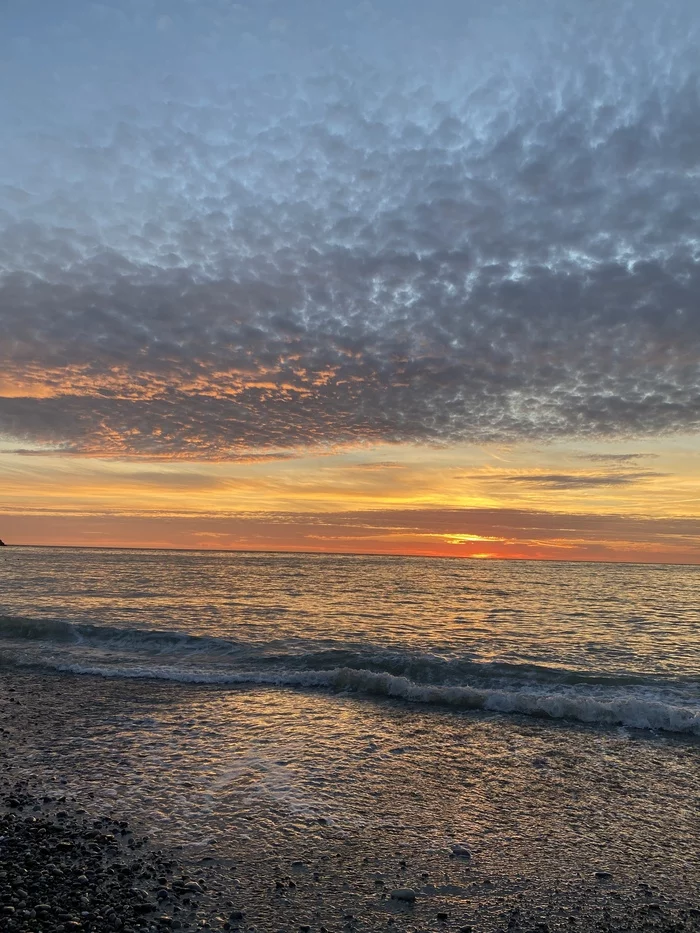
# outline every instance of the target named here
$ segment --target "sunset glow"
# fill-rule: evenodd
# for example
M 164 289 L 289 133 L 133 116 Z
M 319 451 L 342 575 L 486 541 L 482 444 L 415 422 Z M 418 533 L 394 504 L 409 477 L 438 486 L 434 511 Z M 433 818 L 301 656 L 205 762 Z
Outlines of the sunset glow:
M 695 496 L 700 465 L 691 444 L 676 442 L 663 448 L 647 443 L 647 455 L 611 454 L 602 464 L 584 449 L 552 444 L 545 448 L 380 448 L 322 453 L 250 454 L 236 462 L 124 461 L 42 453 L 3 453 L 0 458 L 5 479 L 3 529 L 8 538 L 19 543 L 202 548 L 264 549 L 411 554 L 488 558 L 589 559 L 697 562 L 700 515 Z

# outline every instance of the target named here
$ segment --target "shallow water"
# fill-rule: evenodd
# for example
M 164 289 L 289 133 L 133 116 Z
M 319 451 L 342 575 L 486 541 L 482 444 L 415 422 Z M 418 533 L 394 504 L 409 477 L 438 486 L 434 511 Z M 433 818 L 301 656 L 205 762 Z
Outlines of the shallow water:
M 697 802 L 700 790 L 697 740 L 478 713 L 464 713 L 385 700 L 366 700 L 272 687 L 227 688 L 12 672 L 7 682 L 20 687 L 21 704 L 10 724 L 8 743 L 14 774 L 51 793 L 58 786 L 92 812 L 110 812 L 138 823 L 158 845 L 181 847 L 194 872 L 201 857 L 220 859 L 222 881 L 263 930 L 296 929 L 318 906 L 337 920 L 348 911 L 371 924 L 398 923 L 397 929 L 412 929 L 415 918 L 434 923 L 437 909 L 481 930 L 503 929 L 503 910 L 527 904 L 550 922 L 575 912 L 585 930 L 610 928 L 591 924 L 597 897 L 606 893 L 660 903 L 667 914 L 673 903 L 693 903 L 700 878 Z M 408 915 L 386 898 L 390 889 L 408 886 L 417 892 L 418 904 Z M 278 897 L 277 880 L 295 878 L 295 889 Z M 453 844 L 468 845 L 471 859 L 451 857 Z M 597 881 L 596 871 L 611 871 L 613 881 Z

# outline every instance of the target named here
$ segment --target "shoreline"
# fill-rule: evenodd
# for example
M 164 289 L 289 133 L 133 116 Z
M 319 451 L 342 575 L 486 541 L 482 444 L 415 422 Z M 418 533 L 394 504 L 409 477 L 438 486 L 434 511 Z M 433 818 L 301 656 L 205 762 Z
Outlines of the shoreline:
M 302 848 L 270 851 L 263 846 L 264 826 L 249 834 L 231 833 L 227 840 L 229 859 L 205 846 L 193 851 L 168 844 L 125 807 L 121 796 L 108 801 L 73 791 L 71 775 L 53 780 L 50 789 L 28 778 L 47 743 L 77 742 L 80 730 L 68 701 L 59 711 L 61 692 L 77 685 L 70 676 L 4 672 L 0 687 L 0 882 L 0 902 L 6 933 L 161 933 L 165 930 L 193 933 L 201 929 L 265 933 L 372 933 L 377 930 L 452 933 L 541 933 L 557 931 L 615 933 L 675 933 L 700 929 L 700 904 L 689 899 L 693 868 L 689 862 L 685 884 L 670 876 L 664 885 L 644 881 L 643 856 L 640 852 L 640 881 L 626 880 L 602 857 L 597 872 L 571 872 L 567 880 L 537 889 L 524 880 L 503 880 L 485 865 L 445 854 L 441 870 L 421 871 L 420 853 L 409 848 L 386 847 L 382 860 L 372 857 L 361 836 L 353 838 L 317 819 L 317 833 Z M 169 703 L 173 691 L 151 684 L 144 693 L 119 692 L 147 711 L 149 702 Z M 79 703 L 94 695 L 109 709 L 111 687 L 81 678 Z M 197 698 L 196 687 L 187 696 Z

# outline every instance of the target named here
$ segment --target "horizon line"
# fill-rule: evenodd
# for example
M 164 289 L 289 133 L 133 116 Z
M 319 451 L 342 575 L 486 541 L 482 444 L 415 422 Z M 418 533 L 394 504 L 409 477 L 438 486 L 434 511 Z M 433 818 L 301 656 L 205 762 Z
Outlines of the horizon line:
M 31 544 L 9 544 L 5 542 L 5 547 L 16 548 L 92 550 L 156 551 L 179 552 L 210 554 L 275 554 L 328 557 L 376 557 L 400 559 L 415 559 L 469 561 L 488 563 L 501 562 L 520 562 L 615 565 L 700 567 L 700 560 L 696 562 L 666 561 L 611 560 L 584 558 L 560 558 L 504 556 L 478 557 L 471 555 L 427 554 L 413 554 L 361 551 L 320 551 L 297 549 L 263 548 L 203 548 L 168 546 L 128 545 L 109 545 Z

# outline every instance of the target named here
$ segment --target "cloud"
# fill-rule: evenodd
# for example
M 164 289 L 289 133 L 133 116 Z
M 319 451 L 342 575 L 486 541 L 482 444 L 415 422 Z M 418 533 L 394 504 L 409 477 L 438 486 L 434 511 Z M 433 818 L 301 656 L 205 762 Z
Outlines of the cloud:
M 596 454 L 583 454 L 579 455 L 579 459 L 583 459 L 595 462 L 601 462 L 614 464 L 616 463 L 623 464 L 633 462 L 640 459 L 658 458 L 658 454 L 650 453 L 632 453 L 602 454 L 598 453 Z
M 0 434 L 70 454 L 139 458 L 234 459 L 250 452 L 382 442 L 439 444 L 540 439 L 642 437 L 700 429 L 700 194 L 700 100 L 692 8 L 678 0 L 674 16 L 644 4 L 614 9 L 563 2 L 535 24 L 481 11 L 470 34 L 422 38 L 418 12 L 407 10 L 406 37 L 386 38 L 381 61 L 372 51 L 375 27 L 358 20 L 354 50 L 314 54 L 303 68 L 266 44 L 257 48 L 263 62 L 244 78 L 191 56 L 173 79 L 164 64 L 181 26 L 159 33 L 147 79 L 113 78 L 108 55 L 87 90 L 65 63 L 49 98 L 8 103 L 0 196 Z M 291 19 L 285 37 L 298 35 L 303 23 Z M 140 61 L 138 42 L 124 52 Z
M 402 470 L 406 469 L 406 464 L 396 461 L 386 460 L 388 461 L 375 461 L 361 462 L 352 464 L 350 468 L 353 470 L 358 469 L 366 470 L 371 472 L 375 471 L 396 470 Z
M 665 518 L 658 519 L 618 514 L 584 514 L 572 512 L 551 513 L 540 510 L 491 508 L 459 509 L 398 509 L 372 510 L 309 516 L 305 519 L 299 514 L 278 515 L 272 520 L 300 523 L 305 520 L 311 527 L 325 526 L 345 529 L 345 533 L 368 534 L 383 534 L 390 531 L 405 533 L 476 536 L 494 540 L 498 538 L 515 541 L 622 541 L 641 544 L 677 543 L 697 551 L 700 546 L 700 518 Z
M 575 474 L 545 474 L 533 475 L 499 476 L 499 481 L 502 479 L 508 482 L 513 482 L 550 489 L 559 489 L 563 490 L 602 487 L 634 485 L 644 480 L 665 475 L 662 473 L 650 471 L 641 472 L 613 473 L 593 475 Z
M 56 544 L 97 524 L 103 535 L 132 544 L 136 539 L 180 544 L 190 536 L 195 544 L 200 537 L 224 537 L 228 546 L 293 549 L 325 547 L 335 540 L 341 549 L 359 551 L 406 550 L 406 540 L 432 553 L 442 538 L 447 554 L 457 543 L 502 542 L 505 554 L 541 556 L 552 554 L 623 559 L 678 559 L 697 562 L 700 557 L 700 518 L 651 518 L 620 514 L 551 513 L 540 510 L 488 508 L 462 509 L 386 509 L 323 513 L 293 512 L 235 513 L 219 509 L 210 513 L 190 511 L 145 514 L 121 508 L 86 514 L 85 510 L 26 508 L 19 510 L 5 509 L 2 513 L 5 540 L 44 540 L 48 532 Z
M 204 474 L 189 472 L 180 472 L 176 473 L 164 471 L 130 471 L 126 480 L 127 485 L 137 484 L 135 485 L 155 486 L 161 489 L 214 489 L 222 485 L 221 480 Z

